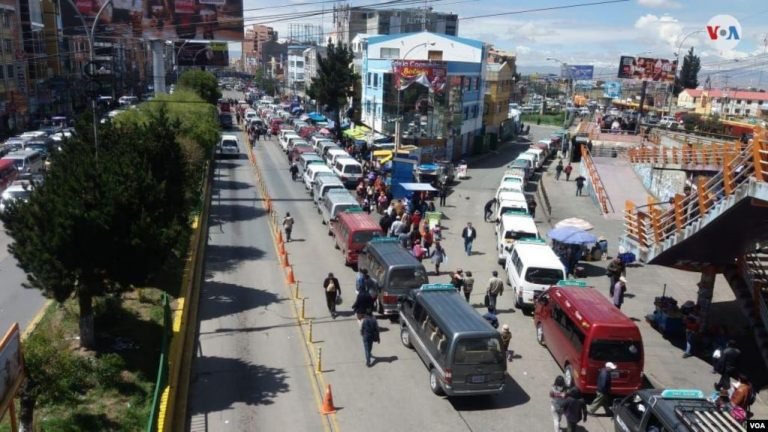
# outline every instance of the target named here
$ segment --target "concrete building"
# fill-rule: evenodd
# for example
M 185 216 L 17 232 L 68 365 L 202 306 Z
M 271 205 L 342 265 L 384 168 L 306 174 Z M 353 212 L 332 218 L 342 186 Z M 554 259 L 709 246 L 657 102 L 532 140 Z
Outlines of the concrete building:
M 286 82 L 286 90 L 292 93 L 303 92 L 305 88 L 305 72 L 304 65 L 305 63 L 304 52 L 308 47 L 304 45 L 289 45 L 287 48 L 287 61 L 286 74 L 285 78 Z
M 244 40 L 242 44 L 243 67 L 248 71 L 252 72 L 261 67 L 263 63 L 261 61 L 262 57 L 261 53 L 263 44 L 268 41 L 277 41 L 278 36 L 278 32 L 271 27 L 263 25 L 257 24 L 247 28 L 246 27 Z
M 486 133 L 499 133 L 505 120 L 507 120 L 509 108 L 509 104 L 512 100 L 512 96 L 514 80 L 514 73 L 513 68 L 510 64 L 505 62 L 500 64 L 496 63 L 486 65 L 485 78 L 485 103 L 483 113 L 483 121 Z
M 717 114 L 723 116 L 730 116 L 747 118 L 754 117 L 768 117 L 768 93 L 762 92 L 713 89 L 709 90 L 699 89 L 686 89 L 679 94 L 677 100 L 677 107 L 681 109 L 690 110 L 698 114 L 708 115 Z
M 27 78 L 26 69 L 22 63 L 15 62 L 24 58 L 17 56 L 22 53 L 22 35 L 18 4 L 17 0 L 0 0 L 0 28 L 2 40 L 0 47 L 0 133 L 7 133 L 19 126 L 28 110 Z
M 354 57 L 353 62 L 353 68 L 354 72 L 360 74 L 362 70 L 362 61 L 367 45 L 367 39 L 373 35 L 365 34 L 360 34 L 356 35 L 349 46 L 351 50 Z
M 486 65 L 486 48 L 484 42 L 429 32 L 411 33 L 412 34 L 370 36 L 367 41 L 362 62 L 361 121 L 377 131 L 396 136 L 396 125 L 400 122 L 400 140 L 402 144 L 413 144 L 438 157 L 457 159 L 470 152 L 475 138 L 480 136 L 482 128 L 484 87 L 483 82 Z
M 313 78 L 317 77 L 317 73 L 319 65 L 317 59 L 318 55 L 323 59 L 327 53 L 327 48 L 322 46 L 313 46 L 304 50 L 304 71 L 305 87 L 309 87 Z
M 450 13 L 434 12 L 432 8 L 424 9 L 374 9 L 358 7 L 351 7 L 347 4 L 342 6 L 334 7 L 333 18 L 334 31 L 332 39 L 336 42 L 349 45 L 358 34 L 368 34 L 389 35 L 411 33 L 425 31 L 453 36 L 457 36 L 459 22 L 458 15 Z

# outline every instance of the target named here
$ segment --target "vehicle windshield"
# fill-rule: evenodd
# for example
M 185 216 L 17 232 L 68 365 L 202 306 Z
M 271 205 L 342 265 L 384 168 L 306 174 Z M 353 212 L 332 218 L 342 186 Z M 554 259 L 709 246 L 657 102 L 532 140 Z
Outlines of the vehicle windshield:
M 524 238 L 537 238 L 537 234 L 535 233 L 526 232 L 510 230 L 505 232 L 504 238 L 507 240 L 516 240 Z
M 19 199 L 23 200 L 27 200 L 31 194 L 31 188 L 26 190 L 18 190 L 10 191 L 6 190 L 6 191 L 3 195 L 3 199 L 8 201 L 13 200 Z
M 24 160 L 22 159 L 15 159 L 14 161 L 14 165 L 18 170 L 22 170 L 24 166 Z
M 467 365 L 478 364 L 497 364 L 504 361 L 504 355 L 501 351 L 500 343 L 496 338 L 486 337 L 480 338 L 465 338 L 458 341 L 455 349 L 454 358 L 454 363 Z
M 366 243 L 375 237 L 379 237 L 381 235 L 376 231 L 358 231 L 353 234 L 352 239 L 352 243 L 357 244 L 364 244 Z
M 424 284 L 428 283 L 427 275 L 422 267 L 414 267 L 412 268 L 405 268 L 393 269 L 390 274 L 389 283 L 389 291 L 400 289 L 414 289 L 419 288 Z
M 527 212 L 527 209 L 523 206 L 522 205 L 518 206 L 504 205 L 506 206 L 502 207 L 499 214 L 503 214 L 508 211 L 522 211 Z
M 231 140 L 226 140 L 222 141 L 222 146 L 233 147 L 237 147 L 237 143 L 235 141 Z
M 360 166 L 356 165 L 348 165 L 344 167 L 344 173 L 349 174 L 360 174 L 362 173 L 362 169 Z
M 642 345 L 640 341 L 612 340 L 594 340 L 590 346 L 590 359 L 597 361 L 610 361 L 615 363 L 624 362 L 639 362 L 642 357 Z
M 554 285 L 559 281 L 565 279 L 562 270 L 558 269 L 531 267 L 527 270 L 525 278 L 527 282 L 540 285 Z

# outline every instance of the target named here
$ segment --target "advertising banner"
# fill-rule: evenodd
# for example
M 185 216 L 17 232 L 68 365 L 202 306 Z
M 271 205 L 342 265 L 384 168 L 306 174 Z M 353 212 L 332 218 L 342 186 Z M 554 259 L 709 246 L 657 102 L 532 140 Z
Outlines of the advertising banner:
M 642 80 L 658 82 L 674 82 L 677 64 L 677 61 L 672 61 L 665 59 L 639 57 L 623 56 L 620 59 L 618 78 L 629 79 Z
M 15 396 L 24 378 L 24 370 L 21 349 L 20 333 L 18 324 L 14 324 L 8 331 L 0 343 L 0 420 L 2 418 Z
M 96 35 L 113 38 L 133 38 L 174 40 L 195 39 L 226 41 L 242 41 L 244 33 L 243 26 L 243 0 L 114 0 L 103 10 L 96 28 Z M 75 0 L 76 11 L 68 1 L 60 3 L 64 35 L 86 35 L 80 15 L 81 13 L 89 27 L 106 0 Z
M 220 66 L 225 67 L 229 65 L 228 46 L 226 42 L 213 42 L 209 43 L 201 42 L 176 42 L 177 64 L 180 66 Z
M 610 81 L 603 84 L 603 93 L 604 97 L 609 98 L 615 99 L 621 97 L 621 81 Z
M 445 90 L 447 81 L 447 66 L 445 62 L 412 60 L 395 60 L 393 63 L 393 76 L 395 81 L 395 85 L 398 90 L 403 90 L 415 83 L 422 85 L 428 88 L 430 92 L 441 93 Z
M 593 78 L 594 66 L 590 65 L 563 65 L 561 68 L 561 77 L 563 78 L 575 80 L 592 80 Z

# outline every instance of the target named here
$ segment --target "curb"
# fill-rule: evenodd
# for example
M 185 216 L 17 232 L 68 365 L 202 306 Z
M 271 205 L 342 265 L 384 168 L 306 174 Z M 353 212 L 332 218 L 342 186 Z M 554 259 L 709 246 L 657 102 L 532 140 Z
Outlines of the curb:
M 24 330 L 21 335 L 21 340 L 23 341 L 27 339 L 32 334 L 43 318 L 48 310 L 54 302 L 53 300 L 47 299 L 32 319 Z

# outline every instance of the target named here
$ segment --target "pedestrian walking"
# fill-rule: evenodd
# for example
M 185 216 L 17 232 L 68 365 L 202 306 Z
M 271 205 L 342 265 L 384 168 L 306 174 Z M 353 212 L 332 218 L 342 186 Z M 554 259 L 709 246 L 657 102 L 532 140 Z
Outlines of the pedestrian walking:
M 599 370 L 597 379 L 596 396 L 592 403 L 588 409 L 589 414 L 594 415 L 597 410 L 601 407 L 605 409 L 607 414 L 610 414 L 611 396 L 611 389 L 612 381 L 611 372 L 615 370 L 618 367 L 612 362 L 606 362 L 605 366 Z
M 360 332 L 362 337 L 365 355 L 366 365 L 367 367 L 371 367 L 374 362 L 374 358 L 372 355 L 372 347 L 374 342 L 380 343 L 380 333 L 377 321 L 372 315 L 366 314 L 362 319 Z
M 484 315 L 483 313 L 483 317 L 494 329 L 498 328 L 498 319 L 497 317 L 495 308 L 489 306 L 487 307 L 487 311 Z
M 493 213 L 493 207 L 497 204 L 498 200 L 494 197 L 494 198 L 485 203 L 484 210 L 484 222 L 488 222 Z
M 614 306 L 620 309 L 623 304 L 624 299 L 627 288 L 626 285 L 626 279 L 624 276 L 620 276 L 619 280 L 614 287 L 613 292 L 612 298 Z
M 291 241 L 291 237 L 292 229 L 294 224 L 294 220 L 292 216 L 291 216 L 289 212 L 287 212 L 282 222 L 282 225 L 284 229 L 286 237 L 286 241 L 289 242 Z
M 296 181 L 298 174 L 299 170 L 298 165 L 295 161 L 293 162 L 292 162 L 289 169 L 291 174 L 292 181 Z
M 420 263 L 423 259 L 426 253 L 426 250 L 422 245 L 421 241 L 415 241 L 411 253 Z
M 555 179 L 558 180 L 559 180 L 560 177 L 564 168 L 563 163 L 561 158 L 558 162 L 558 163 L 555 168 Z
M 327 307 L 333 319 L 337 317 L 336 307 L 337 303 L 337 299 L 341 296 L 341 291 L 339 282 L 332 272 L 330 272 L 324 281 L 323 286 L 325 293 Z
M 699 332 L 699 321 L 695 314 L 689 314 L 685 319 L 685 336 L 686 346 L 685 351 L 681 357 L 686 358 L 693 356 L 693 352 L 695 345 L 696 338 Z
M 729 340 L 726 345 L 726 347 L 722 352 L 715 368 L 716 372 L 720 373 L 721 375 L 719 382 L 715 384 L 715 389 L 717 390 L 730 388 L 730 378 L 735 375 L 738 369 L 738 365 L 741 354 L 741 352 L 738 348 L 735 340 Z
M 512 352 L 509 348 L 509 343 L 510 345 L 512 335 L 508 324 L 504 324 L 500 335 L 501 337 L 501 348 L 505 355 L 508 362 L 512 360 Z
M 580 176 L 575 179 L 576 183 L 576 196 L 581 196 L 586 178 L 582 176 Z
M 464 241 L 464 249 L 468 256 L 471 256 L 472 252 L 472 248 L 473 242 L 476 237 L 476 231 L 473 227 L 469 221 L 463 230 L 461 235 Z
M 566 181 L 569 181 L 569 179 L 573 169 L 572 165 L 570 163 L 563 169 L 563 173 L 564 172 L 566 177 Z
M 558 375 L 555 380 L 549 394 L 551 405 L 551 409 L 555 432 L 560 432 L 560 427 L 561 421 L 564 411 L 564 407 L 567 395 L 567 390 L 564 378 L 562 375 Z
M 365 316 L 372 313 L 374 308 L 374 302 L 373 298 L 370 293 L 366 290 L 360 290 L 357 295 L 355 301 L 352 306 L 352 309 L 356 316 L 360 323 Z
M 530 198 L 527 203 L 528 205 L 529 213 L 531 217 L 531 218 L 535 218 L 535 216 L 537 204 L 534 198 Z
M 443 247 L 440 242 L 436 240 L 434 244 L 434 249 L 431 254 L 431 259 L 435 267 L 435 275 L 439 277 L 440 271 L 440 265 L 447 259 L 447 255 Z
M 469 303 L 470 298 L 474 283 L 474 279 L 471 271 L 467 271 L 465 276 L 464 279 L 463 289 L 465 298 L 468 303 Z
M 495 269 L 492 273 L 492 277 L 489 279 L 488 287 L 486 293 L 486 297 L 485 302 L 487 307 L 491 308 L 496 309 L 497 297 L 503 295 L 504 286 L 504 282 L 498 277 L 498 273 Z
M 397 237 L 403 232 L 404 228 L 404 224 L 402 220 L 402 217 L 398 215 L 398 216 L 395 217 L 395 220 L 390 227 L 388 234 L 389 237 Z
M 458 292 L 461 292 L 464 282 L 464 277 L 463 270 L 461 269 L 457 269 L 457 271 L 451 275 L 451 283 Z
M 579 390 L 575 387 L 568 390 L 565 402 L 564 403 L 563 412 L 566 418 L 567 426 L 567 432 L 576 432 L 578 423 L 582 421 L 586 423 L 587 421 L 587 411 L 586 404 L 582 398 Z
M 618 282 L 619 278 L 626 275 L 626 266 L 622 260 L 617 257 L 612 260 L 609 264 L 606 269 L 606 274 L 609 278 L 609 295 L 613 298 L 615 284 Z
M 446 204 L 446 200 L 448 192 L 448 186 L 446 185 L 442 185 L 439 189 L 439 205 L 443 208 Z

